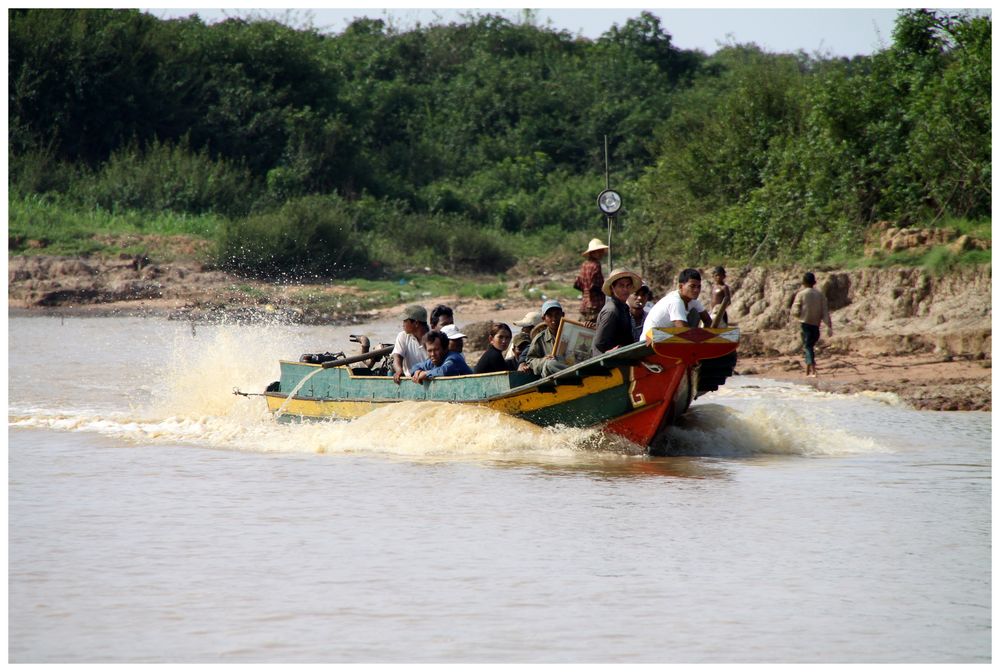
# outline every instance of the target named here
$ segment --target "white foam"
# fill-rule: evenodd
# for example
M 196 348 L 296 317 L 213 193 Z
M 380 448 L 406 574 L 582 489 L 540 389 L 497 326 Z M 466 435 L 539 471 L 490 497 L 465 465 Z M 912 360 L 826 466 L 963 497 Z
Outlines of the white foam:
M 420 457 L 567 457 L 597 453 L 627 455 L 642 454 L 644 450 L 624 439 L 594 430 L 560 426 L 544 428 L 483 407 L 431 402 L 403 402 L 384 406 L 357 420 L 279 423 L 267 410 L 262 398 L 233 395 L 233 388 L 258 394 L 279 375 L 278 358 L 298 358 L 296 352 L 335 349 L 336 345 L 315 345 L 341 338 L 336 331 L 281 325 L 225 325 L 200 328 L 196 339 L 183 330 L 177 330 L 165 358 L 135 372 L 127 409 L 108 411 L 116 406 L 105 398 L 82 410 L 67 402 L 63 408 L 40 408 L 37 403 L 9 409 L 10 426 L 96 433 L 140 443 L 186 443 L 228 450 L 341 454 L 364 453 Z M 843 422 L 818 423 L 821 394 L 808 387 L 737 377 L 707 400 L 720 399 L 727 407 L 698 400 L 678 426 L 671 428 L 663 439 L 671 452 L 695 455 L 740 456 L 763 454 L 790 455 L 841 455 L 882 450 L 874 442 L 841 429 Z
M 717 404 L 695 403 L 675 426 L 670 427 L 658 441 L 657 446 L 670 454 L 730 457 L 738 456 L 769 455 L 831 456 L 886 452 L 886 448 L 869 438 L 855 435 L 842 429 L 828 427 L 817 421 L 811 414 L 800 412 L 790 405 L 759 405 L 743 410 L 738 410 Z

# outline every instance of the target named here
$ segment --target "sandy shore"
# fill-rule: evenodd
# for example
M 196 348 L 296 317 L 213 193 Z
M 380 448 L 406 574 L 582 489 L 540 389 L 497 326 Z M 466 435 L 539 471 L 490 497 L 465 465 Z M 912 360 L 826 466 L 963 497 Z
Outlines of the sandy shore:
M 737 367 L 737 373 L 793 382 L 812 386 L 821 391 L 846 394 L 868 391 L 892 393 L 909 406 L 923 410 L 965 410 L 990 411 L 992 382 L 991 360 L 944 358 L 928 354 L 917 355 L 868 357 L 852 354 L 823 355 L 821 350 L 817 355 L 818 377 L 806 377 L 802 357 L 751 357 L 741 358 Z
M 762 356 L 760 348 L 741 349 L 737 373 L 811 385 L 822 391 L 850 394 L 862 391 L 889 392 L 913 408 L 929 410 L 991 410 L 992 371 L 990 357 L 984 353 L 976 356 L 952 356 L 923 352 L 893 355 L 867 355 L 854 351 L 849 342 L 841 342 L 838 348 L 821 341 L 817 351 L 819 377 L 806 378 L 801 354 Z M 396 319 L 402 306 L 393 306 L 360 314 L 321 316 L 303 314 L 285 306 L 280 292 L 270 289 L 273 303 L 239 304 L 232 302 L 225 290 L 232 281 L 219 274 L 211 274 L 212 282 L 204 282 L 205 274 L 192 274 L 179 283 L 184 291 L 135 300 L 107 300 L 90 303 L 68 302 L 49 307 L 39 305 L 29 306 L 9 299 L 8 315 L 119 316 L 153 316 L 196 321 L 237 318 L 250 320 L 275 317 L 278 312 L 291 321 L 305 321 L 315 323 L 358 323 Z M 538 302 L 525 299 L 516 288 L 503 300 L 490 300 L 450 296 L 424 297 L 422 302 L 428 309 L 440 303 L 453 306 L 459 327 L 494 320 L 509 324 L 539 307 Z M 480 352 L 467 346 L 468 359 L 474 362 Z M 577 305 L 565 305 L 568 317 L 575 317 Z M 766 330 L 754 336 L 771 334 L 773 330 Z M 784 340 L 795 335 L 790 332 L 781 336 Z

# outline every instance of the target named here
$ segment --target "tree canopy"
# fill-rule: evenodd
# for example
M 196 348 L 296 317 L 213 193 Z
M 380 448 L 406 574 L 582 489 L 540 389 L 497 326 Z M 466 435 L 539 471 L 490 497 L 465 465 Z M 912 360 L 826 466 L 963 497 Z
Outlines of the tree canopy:
M 9 11 L 9 150 L 11 198 L 50 193 L 85 207 L 219 213 L 231 219 L 223 237 L 261 228 L 261 218 L 291 212 L 302 227 L 324 197 L 345 213 L 335 243 L 353 251 L 328 258 L 368 260 L 379 246 L 357 237 L 422 223 L 486 235 L 493 255 L 505 235 L 557 230 L 585 237 L 603 226 L 593 201 L 603 185 L 603 138 L 610 142 L 614 183 L 626 196 L 625 241 L 640 258 L 681 254 L 691 259 L 818 258 L 857 243 L 875 221 L 934 222 L 947 217 L 991 217 L 991 17 L 929 10 L 901 10 L 890 47 L 874 55 L 850 59 L 766 52 L 752 44 L 727 46 L 713 55 L 677 48 L 662 21 L 646 11 L 592 40 L 490 14 L 401 31 L 380 20 L 358 19 L 336 36 L 265 20 L 231 19 L 207 26 L 197 17 L 165 21 L 135 10 L 13 9 Z

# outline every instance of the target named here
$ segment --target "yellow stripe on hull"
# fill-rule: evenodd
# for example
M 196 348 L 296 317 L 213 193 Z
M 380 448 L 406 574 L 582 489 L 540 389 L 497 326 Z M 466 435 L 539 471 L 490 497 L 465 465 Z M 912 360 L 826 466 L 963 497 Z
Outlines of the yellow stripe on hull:
M 489 408 L 506 413 L 516 415 L 541 409 L 574 400 L 615 387 L 622 386 L 623 382 L 622 374 L 618 369 L 614 369 L 609 376 L 594 376 L 583 379 L 582 384 L 569 386 L 565 385 L 557 386 L 554 392 L 545 392 L 533 391 L 513 396 L 496 399 L 486 403 Z
M 335 418 L 348 420 L 362 416 L 385 404 L 399 403 L 395 401 L 382 401 L 378 402 L 368 401 L 319 400 L 295 398 L 286 401 L 286 397 L 282 395 L 273 395 L 269 393 L 265 395 L 270 412 L 276 412 L 283 407 L 282 415 L 307 417 L 312 418 Z
M 532 391 L 490 401 L 482 400 L 456 402 L 485 406 L 507 414 L 519 415 L 564 403 L 623 385 L 623 375 L 616 368 L 607 376 L 596 376 L 583 379 L 582 384 L 557 386 L 553 392 Z M 367 400 L 324 400 L 297 398 L 289 399 L 278 393 L 266 393 L 265 397 L 270 411 L 275 412 L 282 408 L 282 415 L 315 418 L 335 418 L 348 420 L 360 417 L 386 404 L 400 403 L 394 400 L 371 401 Z

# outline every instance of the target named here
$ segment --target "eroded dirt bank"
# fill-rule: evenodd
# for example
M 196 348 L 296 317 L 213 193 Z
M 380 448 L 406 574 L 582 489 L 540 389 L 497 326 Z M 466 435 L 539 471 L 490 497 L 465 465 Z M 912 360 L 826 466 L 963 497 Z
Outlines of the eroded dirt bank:
M 871 269 L 817 273 L 818 286 L 830 300 L 835 335 L 827 339 L 825 329 L 818 350 L 819 379 L 804 377 L 797 323 L 788 319 L 788 311 L 805 269 L 728 268 L 734 300 L 728 315 L 742 330 L 738 373 L 791 380 L 832 392 L 889 391 L 917 408 L 948 410 L 991 410 L 991 268 L 962 268 L 937 277 L 918 269 Z M 329 283 L 311 285 L 252 282 L 209 269 L 194 260 L 161 265 L 141 256 L 106 260 L 37 256 L 8 259 L 9 308 L 30 313 L 99 314 L 148 314 L 188 320 L 209 320 L 222 315 L 281 315 L 294 322 L 361 322 L 397 314 L 398 307 L 360 311 L 345 299 L 343 311 L 336 308 L 338 301 L 325 301 L 321 310 L 301 300 L 305 294 L 348 297 L 357 290 Z M 500 301 L 446 297 L 423 297 L 424 304 L 446 303 L 455 307 L 460 326 L 495 320 L 513 321 L 538 304 L 523 297 L 521 289 L 553 281 L 572 284 L 574 269 L 512 279 L 508 298 Z M 677 268 L 663 267 L 646 275 L 658 298 L 671 289 Z M 466 348 L 470 359 L 478 355 L 474 338 Z M 569 314 L 575 313 L 575 298 L 566 302 Z M 707 298 L 711 285 L 706 281 L 703 296 Z

